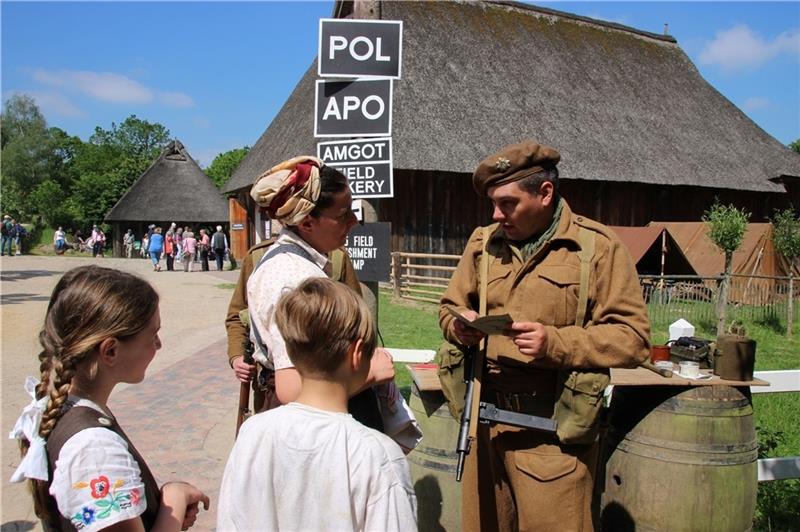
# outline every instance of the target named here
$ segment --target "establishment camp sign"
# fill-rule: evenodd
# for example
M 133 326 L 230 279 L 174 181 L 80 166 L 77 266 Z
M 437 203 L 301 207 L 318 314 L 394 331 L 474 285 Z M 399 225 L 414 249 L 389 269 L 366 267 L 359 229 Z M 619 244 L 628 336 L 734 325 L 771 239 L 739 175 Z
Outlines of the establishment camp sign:
M 325 164 L 336 168 L 347 177 L 353 198 L 386 198 L 393 197 L 393 187 L 392 142 L 391 138 L 377 138 L 348 141 L 319 142 L 317 148 L 317 157 L 323 160 Z
M 402 49 L 402 21 L 386 21 L 331 19 L 320 19 L 318 62 L 318 76 L 323 77 L 374 77 L 400 79 Z
M 390 247 L 391 224 L 386 222 L 357 225 L 350 231 L 345 245 L 359 280 L 363 282 L 384 282 L 390 280 L 390 274 L 391 260 L 389 251 Z

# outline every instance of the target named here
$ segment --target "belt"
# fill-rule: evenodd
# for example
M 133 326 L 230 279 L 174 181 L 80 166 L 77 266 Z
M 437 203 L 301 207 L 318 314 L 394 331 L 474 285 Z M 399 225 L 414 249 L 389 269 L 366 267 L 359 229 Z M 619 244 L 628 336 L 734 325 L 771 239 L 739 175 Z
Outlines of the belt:
M 489 390 L 487 396 L 488 400 L 494 402 L 496 407 L 500 409 L 521 413 L 537 415 L 541 415 L 542 411 L 547 409 L 552 410 L 554 403 L 554 397 L 538 396 L 536 392 L 505 392 L 497 390 Z

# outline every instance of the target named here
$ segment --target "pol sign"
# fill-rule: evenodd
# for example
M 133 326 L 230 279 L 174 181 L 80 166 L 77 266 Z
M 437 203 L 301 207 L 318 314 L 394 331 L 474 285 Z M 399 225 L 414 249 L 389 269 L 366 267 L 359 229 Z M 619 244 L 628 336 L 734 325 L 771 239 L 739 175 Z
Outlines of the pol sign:
M 321 19 L 319 35 L 318 76 L 355 77 L 384 77 L 396 79 L 400 78 L 402 21 L 374 21 L 331 19 Z

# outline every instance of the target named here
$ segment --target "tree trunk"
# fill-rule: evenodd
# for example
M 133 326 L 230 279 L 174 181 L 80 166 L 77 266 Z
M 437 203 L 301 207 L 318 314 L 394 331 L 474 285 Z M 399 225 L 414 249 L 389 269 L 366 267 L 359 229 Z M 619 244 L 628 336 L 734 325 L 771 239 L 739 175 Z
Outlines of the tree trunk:
M 726 315 L 728 299 L 728 291 L 730 283 L 730 279 L 732 266 L 732 252 L 725 252 L 725 267 L 724 274 L 722 279 L 717 297 L 717 315 L 718 319 L 717 330 L 717 338 L 725 333 L 726 321 Z

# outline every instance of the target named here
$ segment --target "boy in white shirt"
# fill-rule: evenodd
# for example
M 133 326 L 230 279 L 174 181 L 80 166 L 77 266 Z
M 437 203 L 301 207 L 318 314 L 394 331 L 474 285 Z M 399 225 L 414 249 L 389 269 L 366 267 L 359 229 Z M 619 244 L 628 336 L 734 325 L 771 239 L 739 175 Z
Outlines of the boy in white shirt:
M 302 380 L 301 392 L 296 401 L 252 417 L 244 423 L 229 458 L 222 481 L 217 526 L 218 530 L 416 530 L 416 501 L 406 460 L 400 447 L 388 437 L 355 421 L 347 412 L 348 398 L 364 388 L 375 343 L 374 323 L 366 304 L 348 287 L 325 278 L 311 278 L 285 294 L 278 303 L 275 319 L 285 341 L 289 355 Z

